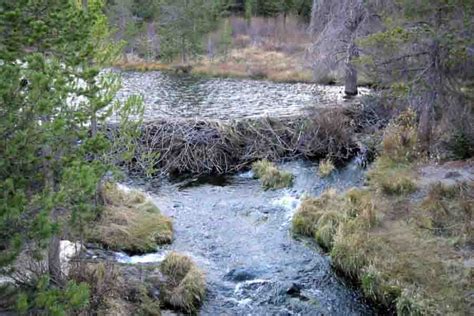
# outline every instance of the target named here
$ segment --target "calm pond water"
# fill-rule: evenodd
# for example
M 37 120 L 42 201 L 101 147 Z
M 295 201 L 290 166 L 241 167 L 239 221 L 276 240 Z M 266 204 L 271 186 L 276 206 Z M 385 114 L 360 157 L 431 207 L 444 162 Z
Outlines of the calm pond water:
M 118 100 L 124 100 L 131 95 L 143 95 L 145 104 L 145 119 L 150 120 L 155 118 L 168 117 L 209 118 L 226 120 L 230 119 L 256 117 L 268 115 L 278 117 L 298 115 L 310 108 L 332 107 L 347 105 L 357 100 L 357 98 L 349 100 L 343 98 L 343 86 L 327 86 L 303 83 L 278 83 L 267 81 L 235 79 L 210 78 L 194 76 L 186 76 L 160 72 L 122 72 L 122 88 L 117 95 Z M 361 93 L 366 94 L 369 90 L 361 88 Z

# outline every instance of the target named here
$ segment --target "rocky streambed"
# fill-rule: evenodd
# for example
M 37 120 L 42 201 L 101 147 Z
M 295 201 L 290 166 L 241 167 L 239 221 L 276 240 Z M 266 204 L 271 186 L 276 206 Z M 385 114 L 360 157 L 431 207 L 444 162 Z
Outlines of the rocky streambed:
M 374 313 L 371 307 L 365 304 L 359 293 L 344 283 L 331 268 L 329 260 L 314 243 L 308 240 L 296 240 L 290 232 L 292 214 L 305 194 L 315 195 L 332 186 L 341 190 L 362 183 L 364 172 L 356 164 L 350 164 L 327 178 L 320 178 L 317 174 L 317 165 L 302 161 L 294 161 L 281 164 L 281 168 L 295 174 L 294 186 L 289 189 L 263 191 L 259 182 L 253 178 L 250 171 L 229 176 L 206 178 L 190 178 L 172 181 L 163 180 L 151 182 L 140 179 L 130 179 L 125 185 L 146 191 L 164 213 L 174 219 L 175 237 L 172 245 L 157 249 L 156 253 L 130 257 L 124 253 L 109 253 L 108 257 L 120 263 L 144 266 L 159 263 L 171 250 L 190 255 L 206 275 L 208 292 L 200 314 L 209 315 L 369 315 Z

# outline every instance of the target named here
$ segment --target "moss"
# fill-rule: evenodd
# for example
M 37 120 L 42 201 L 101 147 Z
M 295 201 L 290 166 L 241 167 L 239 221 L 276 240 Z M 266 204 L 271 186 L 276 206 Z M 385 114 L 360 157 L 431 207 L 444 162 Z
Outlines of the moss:
M 284 171 L 279 170 L 275 165 L 275 164 L 267 160 L 262 160 L 256 162 L 252 164 L 252 169 L 256 178 L 260 179 L 262 186 L 266 189 L 276 189 L 288 187 L 292 186 L 294 177 L 291 173 Z
M 160 266 L 160 270 L 166 278 L 166 282 L 162 284 L 161 293 L 162 302 L 165 304 L 186 312 L 189 313 L 196 313 L 199 307 L 202 303 L 205 296 L 206 288 L 204 275 L 196 266 L 189 257 L 172 252 L 165 259 Z
M 124 251 L 132 253 L 143 253 L 155 251 L 157 246 L 163 244 L 170 243 L 172 239 L 172 223 L 169 218 L 161 214 L 158 208 L 140 192 L 134 191 L 123 191 L 114 184 L 109 183 L 104 186 L 102 193 L 105 203 L 105 207 L 101 217 L 91 233 L 90 239 L 101 244 L 110 249 Z
M 322 160 L 319 165 L 318 172 L 318 174 L 322 177 L 326 177 L 330 175 L 335 169 L 334 163 L 333 163 L 331 159 L 327 158 L 329 159 Z

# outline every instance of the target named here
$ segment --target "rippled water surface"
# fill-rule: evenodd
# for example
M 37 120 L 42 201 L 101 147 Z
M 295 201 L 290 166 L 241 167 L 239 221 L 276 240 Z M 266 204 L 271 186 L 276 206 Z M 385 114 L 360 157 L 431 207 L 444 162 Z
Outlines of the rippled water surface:
M 326 86 L 303 83 L 277 83 L 266 81 L 235 79 L 208 78 L 193 76 L 185 76 L 159 72 L 122 72 L 123 86 L 116 97 L 120 100 L 124 100 L 131 95 L 143 95 L 146 107 L 145 116 L 147 120 L 170 116 L 226 119 L 256 117 L 265 115 L 274 116 L 290 116 L 303 113 L 308 108 L 343 106 L 357 99 L 347 100 L 343 99 L 343 87 L 337 86 Z M 361 93 L 367 93 L 365 89 L 361 89 Z
M 364 304 L 358 293 L 346 286 L 332 271 L 328 260 L 312 242 L 294 239 L 290 234 L 291 218 L 302 197 L 306 194 L 317 195 L 329 186 L 341 189 L 360 184 L 363 178 L 363 172 L 352 164 L 324 180 L 317 176 L 316 167 L 308 162 L 296 161 L 282 164 L 282 168 L 290 171 L 296 176 L 294 187 L 290 189 L 264 191 L 257 180 L 253 179 L 250 172 L 242 173 L 224 178 L 214 178 L 212 185 L 198 178 L 157 185 L 140 180 L 131 181 L 128 185 L 137 187 L 148 192 L 162 211 L 174 219 L 175 237 L 173 244 L 152 254 L 130 257 L 124 254 L 117 255 L 117 260 L 126 263 L 160 262 L 170 249 L 189 254 L 206 273 L 209 291 L 201 315 L 372 315 L 372 310 Z

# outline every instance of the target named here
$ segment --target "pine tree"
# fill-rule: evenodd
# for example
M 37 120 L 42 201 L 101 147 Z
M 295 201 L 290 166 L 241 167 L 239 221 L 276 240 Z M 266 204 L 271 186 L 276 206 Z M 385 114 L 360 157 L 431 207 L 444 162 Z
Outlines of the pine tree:
M 221 2 L 205 0 L 163 0 L 161 10 L 159 22 L 160 24 L 161 54 L 165 59 L 172 60 L 175 56 L 180 55 L 182 64 L 188 63 L 189 58 L 201 52 L 203 48 L 203 36 L 216 26 L 222 11 Z
M 110 112 L 111 103 L 119 85 L 118 79 L 115 75 L 101 74 L 100 70 L 119 50 L 109 43 L 108 23 L 103 13 L 103 4 L 101 0 L 21 0 L 17 1 L 0 1 L 0 221 L 0 268 L 8 267 L 16 258 L 25 244 L 36 249 L 40 260 L 44 249 L 48 248 L 48 274 L 39 280 L 36 296 L 36 307 L 51 314 L 64 313 L 68 310 L 86 306 L 87 287 L 64 281 L 59 261 L 59 241 L 63 230 L 81 235 L 88 220 L 94 217 L 100 205 L 97 198 L 97 190 L 100 180 L 110 168 L 103 158 L 110 145 L 102 128 Z M 29 308 L 28 297 L 19 296 L 19 309 Z
M 474 25 L 472 17 L 474 13 L 474 5 L 472 1 L 464 0 L 421 0 L 413 1 L 403 0 L 396 3 L 396 7 L 383 14 L 386 30 L 372 35 L 360 41 L 365 55 L 359 59 L 366 71 L 376 83 L 382 86 L 389 87 L 399 100 L 418 109 L 420 119 L 419 126 L 420 145 L 424 151 L 428 151 L 432 141 L 432 130 L 434 121 L 443 117 L 450 121 L 450 126 L 458 125 L 461 130 L 473 125 L 462 120 L 473 116 L 468 106 L 469 100 L 472 96 L 466 87 L 474 78 L 472 71 L 472 52 Z M 369 1 L 369 3 L 383 13 L 384 7 L 380 8 L 379 1 Z

